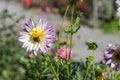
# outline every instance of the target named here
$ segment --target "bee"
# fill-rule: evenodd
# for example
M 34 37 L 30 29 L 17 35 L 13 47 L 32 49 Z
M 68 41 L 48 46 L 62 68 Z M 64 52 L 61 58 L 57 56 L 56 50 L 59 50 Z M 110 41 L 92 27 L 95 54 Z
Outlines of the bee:
M 36 42 L 40 42 L 40 38 L 39 37 L 35 37 L 32 39 Z

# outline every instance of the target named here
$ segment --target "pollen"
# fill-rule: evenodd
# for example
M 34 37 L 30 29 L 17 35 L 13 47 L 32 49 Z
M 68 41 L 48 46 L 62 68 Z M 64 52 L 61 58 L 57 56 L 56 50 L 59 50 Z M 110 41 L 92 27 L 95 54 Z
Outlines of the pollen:
M 33 29 L 33 31 L 31 31 L 30 36 L 30 40 L 34 43 L 40 43 L 43 38 L 44 38 L 44 34 L 42 30 L 38 29 Z

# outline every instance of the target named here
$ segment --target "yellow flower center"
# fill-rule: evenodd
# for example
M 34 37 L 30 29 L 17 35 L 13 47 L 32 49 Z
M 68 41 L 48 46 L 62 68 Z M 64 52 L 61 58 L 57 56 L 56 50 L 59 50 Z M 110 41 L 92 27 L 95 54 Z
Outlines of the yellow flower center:
M 39 43 L 40 43 L 43 38 L 44 38 L 44 34 L 42 30 L 34 28 L 30 33 L 30 39 L 34 44 Z

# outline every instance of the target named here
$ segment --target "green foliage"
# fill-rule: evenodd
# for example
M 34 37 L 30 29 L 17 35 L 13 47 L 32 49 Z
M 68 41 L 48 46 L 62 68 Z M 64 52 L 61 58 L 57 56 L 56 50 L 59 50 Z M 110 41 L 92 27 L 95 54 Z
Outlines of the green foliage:
M 72 76 L 71 74 L 72 78 L 71 80 L 82 80 L 82 65 L 78 62 L 73 62 L 71 63 L 72 69 Z
M 113 20 L 109 22 L 105 22 L 98 27 L 105 33 L 117 33 L 118 31 L 118 19 L 113 19 Z
M 50 69 L 49 66 L 49 62 L 48 64 L 46 57 L 45 59 L 45 55 L 44 57 L 42 56 L 41 56 L 38 58 L 29 59 L 29 63 L 30 64 L 26 65 L 26 71 L 25 80 L 52 80 L 53 75 L 51 73 L 49 69 Z
M 7 18 L 12 19 L 13 15 L 12 14 L 8 14 L 10 13 L 6 10 L 4 10 L 0 15 L 0 19 L 2 23 L 3 21 L 2 26 L 0 30 L 1 34 L 0 32 L 0 80 L 20 80 L 24 79 L 25 68 L 24 70 L 23 66 L 23 62 L 27 61 L 26 60 L 23 56 L 22 54 L 25 52 L 21 49 L 21 48 L 18 42 L 17 37 L 17 32 L 15 26 L 16 28 L 16 24 L 8 25 L 5 24 L 5 22 Z
M 58 60 L 57 62 L 54 60 L 53 60 L 52 56 L 49 55 L 49 57 L 51 61 L 51 62 L 49 62 L 47 57 L 45 56 L 47 55 L 39 55 L 39 58 L 37 58 L 29 59 L 29 63 L 26 67 L 26 71 L 25 80 L 52 80 L 56 77 L 51 73 L 50 63 L 52 63 L 52 64 L 56 71 L 58 64 L 59 66 L 58 70 L 59 72 L 59 76 L 60 80 L 64 80 L 62 79 L 68 80 L 68 75 L 66 74 L 67 70 L 67 65 L 68 65 L 66 61 L 65 60 L 63 64 L 63 61 L 61 64 L 61 60 Z M 74 62 L 73 61 L 70 65 L 70 70 L 71 68 L 70 73 L 71 71 L 70 77 L 71 75 L 71 80 L 80 80 L 81 76 L 80 63 Z

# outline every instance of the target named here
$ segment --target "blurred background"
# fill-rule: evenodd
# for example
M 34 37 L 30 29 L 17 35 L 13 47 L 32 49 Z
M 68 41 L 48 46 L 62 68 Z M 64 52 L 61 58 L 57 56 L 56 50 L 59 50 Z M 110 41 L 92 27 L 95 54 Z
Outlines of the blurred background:
M 25 58 L 26 54 L 24 49 L 21 48 L 21 44 L 18 41 L 18 30 L 20 30 L 25 22 L 27 22 L 29 18 L 33 18 L 34 21 L 36 21 L 40 18 L 49 20 L 49 24 L 53 25 L 56 30 L 59 29 L 67 4 L 69 4 L 70 0 L 0 0 L 0 80 L 23 80 L 25 75 L 25 68 L 24 66 L 26 62 L 27 64 L 27 59 Z M 73 42 L 73 49 L 72 60 L 76 61 L 80 61 L 80 58 L 84 60 L 86 56 L 90 55 L 90 51 L 87 50 L 87 46 L 85 45 L 86 41 L 92 41 L 97 42 L 98 46 L 99 46 L 95 53 L 95 62 L 102 60 L 103 53 L 107 44 L 111 43 L 113 44 L 117 44 L 118 42 L 118 33 L 117 35 L 118 27 L 118 19 L 116 16 L 116 11 L 115 0 L 83 0 L 83 2 L 80 2 L 76 4 L 75 9 L 76 11 L 80 11 L 84 13 L 83 14 L 80 18 L 81 20 L 80 25 L 81 27 L 79 31 L 74 35 Z M 70 26 L 70 20 L 69 22 L 70 14 L 69 12 L 64 23 L 64 27 Z

